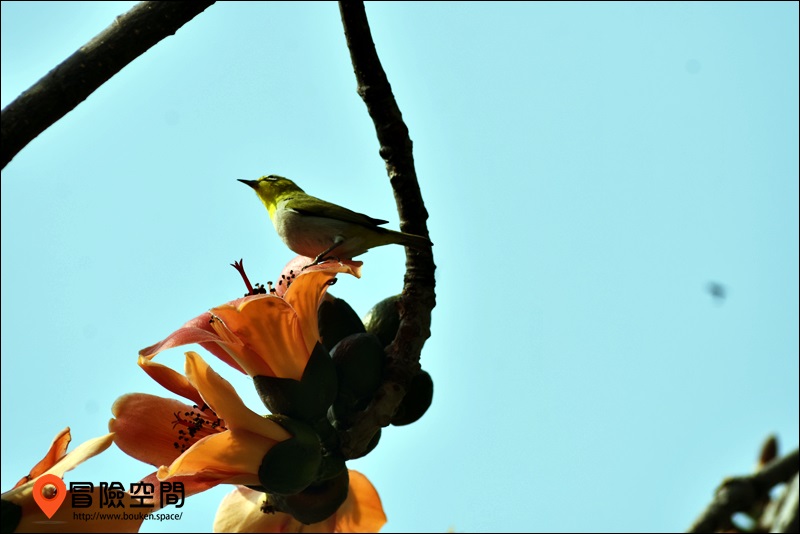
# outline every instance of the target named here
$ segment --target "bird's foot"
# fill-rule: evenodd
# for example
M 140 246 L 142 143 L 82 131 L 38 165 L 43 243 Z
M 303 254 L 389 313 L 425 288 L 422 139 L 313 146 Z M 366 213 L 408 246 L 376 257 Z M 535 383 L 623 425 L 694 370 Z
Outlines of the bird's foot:
M 313 262 L 303 267 L 301 270 L 305 270 L 306 269 L 320 264 L 329 261 L 340 262 L 339 258 L 336 256 L 328 256 L 326 257 L 321 254 L 315 258 Z

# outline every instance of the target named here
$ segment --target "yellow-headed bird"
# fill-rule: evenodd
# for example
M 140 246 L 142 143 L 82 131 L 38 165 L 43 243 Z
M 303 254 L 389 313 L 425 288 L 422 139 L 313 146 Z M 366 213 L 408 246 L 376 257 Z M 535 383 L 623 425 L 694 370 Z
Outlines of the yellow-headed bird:
M 238 180 L 253 188 L 267 209 L 277 233 L 288 247 L 296 253 L 314 259 L 311 266 L 332 258 L 343 260 L 355 257 L 374 247 L 390 244 L 399 244 L 418 249 L 429 249 L 433 244 L 425 237 L 386 229 L 379 226 L 389 221 L 374 218 L 325 201 L 307 194 L 291 180 L 277 175 L 270 175 L 254 180 Z

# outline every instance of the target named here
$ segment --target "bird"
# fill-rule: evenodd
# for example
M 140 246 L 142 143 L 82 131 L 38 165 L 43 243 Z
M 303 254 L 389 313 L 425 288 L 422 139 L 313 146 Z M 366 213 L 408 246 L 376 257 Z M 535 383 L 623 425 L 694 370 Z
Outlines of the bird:
M 371 217 L 309 195 L 290 179 L 276 175 L 268 175 L 255 180 L 238 180 L 254 189 L 257 195 L 267 209 L 271 220 L 282 241 L 297 254 L 314 259 L 306 268 L 331 259 L 349 260 L 372 248 L 389 244 L 397 244 L 421 250 L 429 249 L 433 244 L 427 237 L 391 230 L 380 226 L 389 221 Z

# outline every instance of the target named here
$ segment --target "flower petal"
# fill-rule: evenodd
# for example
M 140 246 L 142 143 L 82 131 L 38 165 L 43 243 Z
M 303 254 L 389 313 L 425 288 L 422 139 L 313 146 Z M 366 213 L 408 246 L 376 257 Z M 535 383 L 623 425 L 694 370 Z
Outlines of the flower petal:
M 318 309 L 321 300 L 336 275 L 336 271 L 315 271 L 304 273 L 296 278 L 285 295 L 285 299 L 294 310 L 299 320 L 301 330 L 307 351 L 310 353 L 319 340 L 318 317 Z
M 336 513 L 335 532 L 378 532 L 387 521 L 379 495 L 367 478 L 358 471 L 349 470 L 350 484 L 348 497 Z
M 238 360 L 251 376 L 273 376 L 298 380 L 301 378 L 310 354 L 309 350 L 304 342 L 304 336 L 297 315 L 292 307 L 283 299 L 269 295 L 265 295 L 245 300 L 236 307 L 227 305 L 212 309 L 212 313 L 220 319 L 231 333 L 241 340 L 250 351 L 239 354 L 243 358 L 248 357 L 248 361 Z M 230 343 L 232 350 L 237 349 Z
M 195 495 L 216 486 L 220 483 L 220 479 L 200 476 L 177 476 L 170 478 L 169 482 L 173 484 L 179 483 L 183 484 L 184 490 L 183 494 L 185 498 Z M 154 512 L 163 508 L 164 502 L 163 503 L 161 482 L 157 477 L 157 472 L 154 472 L 140 480 L 140 483 L 147 484 L 153 484 L 155 490 L 152 501 L 144 501 L 153 503 L 155 506 L 147 511 Z
M 200 345 L 207 350 L 232 367 L 243 373 L 245 372 L 218 343 L 220 340 L 210 323 L 212 317 L 208 311 L 189 321 L 162 341 L 140 350 L 139 355 L 149 360 L 159 353 L 170 348 L 196 343 Z M 245 298 L 238 298 L 227 304 L 237 305 Z
M 53 474 L 62 478 L 64 473 L 73 469 L 88 459 L 102 452 L 108 448 L 113 441 L 114 433 L 109 434 L 89 440 L 83 443 L 71 452 L 63 456 L 52 466 L 34 479 L 17 486 L 2 494 L 2 499 L 7 500 L 20 506 L 32 500 L 32 494 L 36 479 L 45 474 Z M 21 531 L 18 527 L 17 532 Z
M 312 266 L 308 266 L 315 260 L 304 256 L 297 256 L 289 261 L 283 269 L 279 281 L 274 287 L 276 295 L 283 297 L 290 285 L 298 276 L 309 272 L 322 271 L 351 274 L 357 278 L 361 278 L 361 273 L 362 261 L 344 260 L 337 262 L 326 262 Z
M 309 525 L 301 523 L 288 514 L 279 512 L 271 514 L 263 513 L 260 508 L 264 502 L 264 493 L 240 486 L 223 498 L 214 520 L 213 532 L 378 532 L 387 521 L 377 492 L 365 476 L 357 471 L 349 470 L 350 487 L 347 498 L 334 515 L 323 521 Z
M 144 394 L 126 394 L 117 399 L 111 409 L 115 418 L 109 421 L 109 430 L 115 433 L 114 440 L 119 448 L 132 457 L 157 467 L 170 464 L 184 451 L 202 438 L 225 430 L 224 426 L 218 426 L 218 420 L 208 408 L 205 412 L 176 400 Z
M 54 465 L 43 474 L 54 474 L 62 478 L 64 473 L 73 469 L 88 459 L 93 457 L 104 451 L 113 443 L 114 437 L 113 433 L 88 440 L 80 445 L 72 451 L 64 456 Z
M 165 480 L 175 476 L 199 475 L 206 478 L 216 478 L 222 483 L 253 485 L 260 484 L 257 473 L 264 456 L 276 442 L 245 430 L 238 431 L 232 430 L 205 437 L 196 443 L 180 456 L 170 465 L 160 467 L 157 474 L 159 480 Z
M 214 520 L 213 532 L 238 532 L 242 533 L 269 532 L 300 532 L 298 526 L 303 526 L 289 514 L 279 512 L 275 513 L 265 513 L 260 510 L 265 498 L 265 493 L 253 490 L 243 486 L 237 486 L 233 491 L 225 496 L 221 502 Z
M 158 363 L 152 361 L 146 357 L 140 356 L 138 359 L 138 365 L 152 378 L 158 383 L 170 391 L 192 401 L 198 406 L 202 406 L 204 403 L 199 393 L 190 383 L 186 377 L 170 368 Z
M 18 487 L 36 478 L 42 474 L 65 456 L 68 445 L 71 440 L 70 428 L 67 427 L 56 435 L 45 457 L 32 468 L 29 474 L 21 479 L 14 487 Z
M 292 435 L 277 423 L 258 415 L 246 406 L 236 392 L 232 385 L 215 372 L 196 352 L 186 352 L 186 375 L 190 382 L 200 393 L 205 401 L 218 416 L 224 420 L 227 427 L 232 430 L 242 430 L 264 437 L 272 443 L 287 440 Z M 261 463 L 261 456 L 257 460 Z
M 251 377 L 262 375 L 263 376 L 275 376 L 275 372 L 272 368 L 267 360 L 258 354 L 233 332 L 228 327 L 220 317 L 214 315 L 212 326 L 220 339 L 218 347 L 223 350 Z M 213 311 L 217 311 L 228 308 L 225 306 L 214 309 Z

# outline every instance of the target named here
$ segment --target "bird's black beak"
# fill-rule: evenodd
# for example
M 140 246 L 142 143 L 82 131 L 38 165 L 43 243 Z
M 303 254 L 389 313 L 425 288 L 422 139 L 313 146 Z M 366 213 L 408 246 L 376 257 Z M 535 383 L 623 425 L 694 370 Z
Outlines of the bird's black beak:
M 256 180 L 245 180 L 239 179 L 237 180 L 249 186 L 254 189 L 257 189 L 258 185 L 258 181 Z

